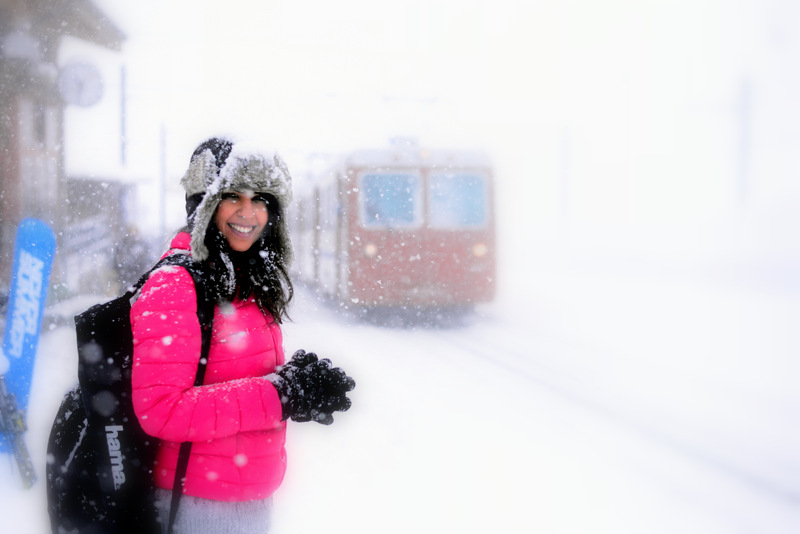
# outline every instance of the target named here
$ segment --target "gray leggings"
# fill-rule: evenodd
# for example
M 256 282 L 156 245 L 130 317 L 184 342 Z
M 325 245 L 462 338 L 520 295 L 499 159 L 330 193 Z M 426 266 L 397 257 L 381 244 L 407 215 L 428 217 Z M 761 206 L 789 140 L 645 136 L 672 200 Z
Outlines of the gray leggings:
M 237 502 L 216 501 L 212 500 L 182 495 L 172 534 L 267 534 L 270 529 L 272 510 L 272 499 Z M 162 532 L 166 534 L 172 495 L 172 490 L 157 489 L 155 495 L 157 512 L 162 525 Z

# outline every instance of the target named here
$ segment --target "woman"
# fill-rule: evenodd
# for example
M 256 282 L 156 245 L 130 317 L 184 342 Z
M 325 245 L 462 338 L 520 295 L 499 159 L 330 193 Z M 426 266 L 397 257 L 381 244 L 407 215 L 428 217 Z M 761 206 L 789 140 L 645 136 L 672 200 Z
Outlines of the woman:
M 181 182 L 186 192 L 187 226 L 173 239 L 168 254 L 189 254 L 204 267 L 205 286 L 215 300 L 212 336 L 203 386 L 193 387 L 202 348 L 194 284 L 187 270 L 174 266 L 161 268 L 150 275 L 130 313 L 134 335 L 133 406 L 145 432 L 161 439 L 154 471 L 157 507 L 163 528 L 167 524 L 180 442 L 193 442 L 174 532 L 179 533 L 258 533 L 268 531 L 272 495 L 281 483 L 286 469 L 285 436 L 287 418 L 331 424 L 333 412 L 350 408 L 346 393 L 356 385 L 342 370 L 299 350 L 285 366 L 280 323 L 285 318 L 293 287 L 286 271 L 293 255 L 284 213 L 291 199 L 291 178 L 279 155 L 265 156 L 224 139 L 212 138 L 199 145 Z

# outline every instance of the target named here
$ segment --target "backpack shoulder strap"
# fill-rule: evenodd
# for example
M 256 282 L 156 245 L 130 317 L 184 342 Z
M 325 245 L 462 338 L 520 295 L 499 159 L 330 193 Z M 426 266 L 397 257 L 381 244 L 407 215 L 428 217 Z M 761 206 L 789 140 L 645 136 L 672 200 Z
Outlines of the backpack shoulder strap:
M 176 265 L 185 268 L 193 280 L 197 297 L 197 312 L 202 335 L 201 357 L 197 375 L 195 385 L 202 385 L 205 372 L 205 366 L 210 345 L 215 302 L 206 284 L 207 278 L 207 271 L 201 263 L 194 261 L 189 254 L 177 252 L 160 259 L 151 269 L 141 276 L 137 283 L 132 286 L 126 295 L 130 298 L 138 292 L 153 272 L 161 267 L 169 265 Z
M 151 272 L 165 265 L 177 265 L 186 269 L 192 277 L 195 287 L 197 298 L 197 311 L 201 332 L 201 354 L 194 384 L 196 388 L 203 384 L 210 348 L 215 303 L 206 286 L 206 273 L 202 264 L 194 261 L 188 254 L 175 253 L 163 258 L 132 287 L 133 293 L 140 289 Z M 167 533 L 171 534 L 174 524 L 183 490 L 192 443 L 188 441 L 181 443 L 173 486 L 171 503 L 167 529 Z
M 163 258 L 147 273 L 137 283 L 134 287 L 134 291 L 138 291 L 152 272 L 157 269 L 166 265 L 176 265 L 185 268 L 192 277 L 197 297 L 197 312 L 202 335 L 201 357 L 195 382 L 195 386 L 203 385 L 206 363 L 211 340 L 215 302 L 206 284 L 207 280 L 207 271 L 203 265 L 193 260 L 189 254 L 181 253 L 174 253 Z
M 214 321 L 214 300 L 206 285 L 207 275 L 203 265 L 193 260 L 189 254 L 177 252 L 162 258 L 133 285 L 125 295 L 131 298 L 142 288 L 150 275 L 156 270 L 167 265 L 177 265 L 184 268 L 192 277 L 197 298 L 197 318 L 200 325 L 201 345 L 200 356 L 194 381 L 195 387 L 203 385 L 208 361 L 208 353 L 211 348 L 211 333 Z M 171 534 L 177 515 L 189 462 L 192 446 L 192 441 L 184 441 L 181 445 L 178 455 L 178 463 L 175 467 L 175 478 L 172 485 L 172 501 L 170 505 L 167 533 Z

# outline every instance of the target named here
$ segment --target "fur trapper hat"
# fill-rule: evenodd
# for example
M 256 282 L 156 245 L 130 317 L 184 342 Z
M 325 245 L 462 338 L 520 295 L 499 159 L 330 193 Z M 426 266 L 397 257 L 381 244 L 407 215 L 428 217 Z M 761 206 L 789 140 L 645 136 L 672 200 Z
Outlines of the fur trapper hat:
M 204 242 L 208 227 L 212 222 L 223 193 L 235 191 L 241 192 L 247 191 L 271 194 L 279 204 L 283 216 L 277 222 L 278 240 L 281 246 L 286 266 L 292 262 L 293 253 L 286 218 L 287 210 L 292 198 L 291 177 L 284 161 L 277 153 L 268 153 L 258 150 L 250 150 L 246 146 L 223 139 L 212 139 L 200 145 L 191 159 L 189 167 L 181 180 L 187 199 L 187 219 L 191 232 L 191 249 L 193 258 L 197 261 L 203 261 L 208 258 L 209 252 Z M 221 143 L 225 145 L 226 153 L 221 157 L 210 148 L 200 149 L 211 142 Z M 196 199 L 201 196 L 199 204 L 192 203 L 191 210 L 189 199 Z

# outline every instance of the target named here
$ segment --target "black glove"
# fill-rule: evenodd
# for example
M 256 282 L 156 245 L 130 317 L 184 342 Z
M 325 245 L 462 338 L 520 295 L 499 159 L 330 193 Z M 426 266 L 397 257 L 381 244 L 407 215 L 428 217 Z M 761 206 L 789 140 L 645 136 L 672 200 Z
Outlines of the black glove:
M 283 420 L 290 418 L 296 422 L 316 421 L 327 426 L 333 422 L 333 411 L 345 411 L 350 408 L 351 403 L 345 394 L 355 388 L 355 381 L 340 368 L 334 367 L 329 359 L 318 360 L 316 354 L 298 350 L 286 364 L 277 368 L 275 373 L 268 376 L 278 392 L 283 408 Z

